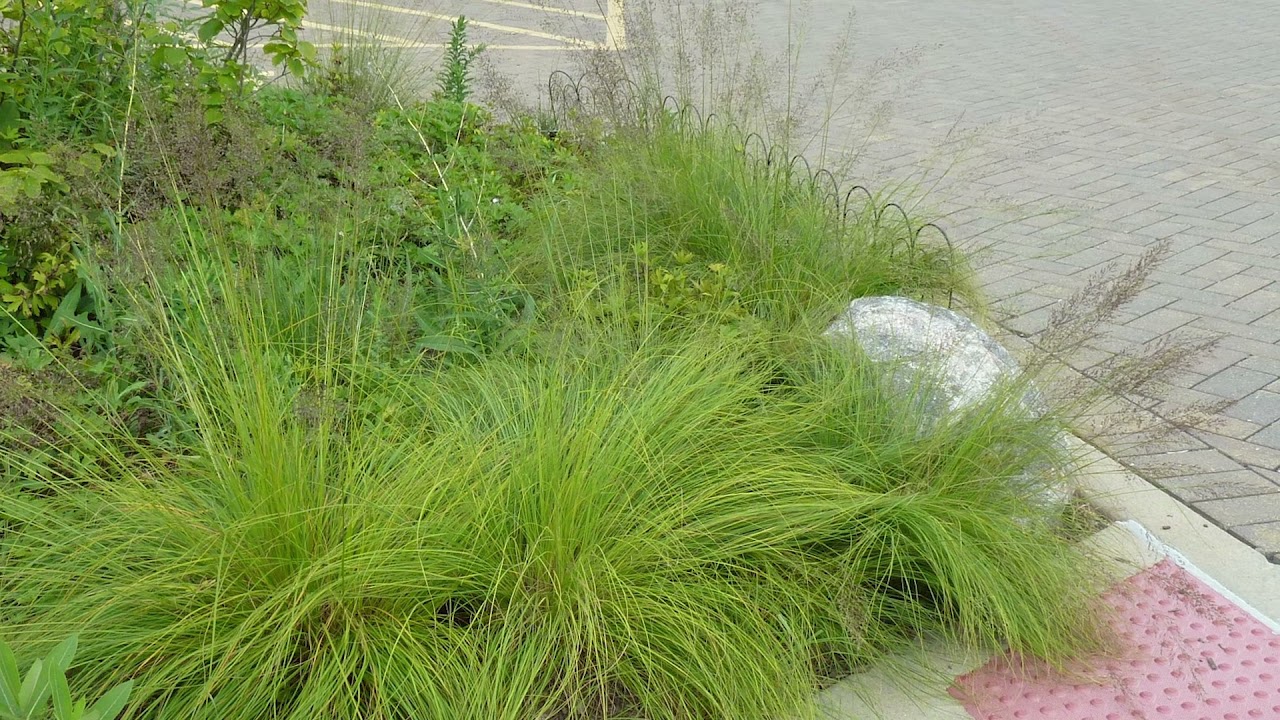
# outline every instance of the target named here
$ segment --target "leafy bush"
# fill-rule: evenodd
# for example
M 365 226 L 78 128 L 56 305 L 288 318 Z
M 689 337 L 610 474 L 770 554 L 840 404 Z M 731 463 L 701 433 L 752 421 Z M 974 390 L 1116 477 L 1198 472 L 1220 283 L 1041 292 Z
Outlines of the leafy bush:
M 135 201 L 127 210 L 151 210 L 157 195 L 169 198 L 168 185 L 177 185 L 180 197 L 196 181 L 212 193 L 229 187 L 216 181 L 222 170 L 207 163 L 184 176 L 172 163 L 194 165 L 203 150 L 233 157 L 245 149 L 242 129 L 206 128 L 223 122 L 231 108 L 243 102 L 250 69 L 247 59 L 249 34 L 266 28 L 272 34 L 263 51 L 293 74 L 302 74 L 314 58 L 314 47 L 295 36 L 306 5 L 302 0 L 245 3 L 238 0 L 210 0 L 211 13 L 200 21 L 198 39 L 191 38 L 192 22 L 161 20 L 150 0 L 0 0 L 0 269 L 0 297 L 7 309 L 0 317 L 0 338 L 10 358 L 38 357 L 40 344 L 73 345 L 81 341 L 54 312 L 75 293 L 75 315 L 93 316 L 92 294 L 78 291 L 86 281 L 74 271 L 96 240 L 119 230 L 104 214 L 119 215 L 125 194 Z M 181 112 L 171 107 L 193 98 L 200 105 L 199 128 L 172 134 L 190 141 L 177 152 L 165 153 L 167 142 L 146 142 L 181 124 Z M 214 37 L 228 27 L 234 40 L 226 49 Z M 125 146 L 141 157 L 128 157 L 129 177 L 124 176 Z M 151 124 L 152 138 L 138 131 L 139 124 Z M 211 171 L 210 181 L 199 170 Z
M 129 95 L 128 63 L 138 35 L 130 26 L 137 18 L 138 9 L 132 4 L 114 0 L 5 0 L 0 5 L 0 13 L 7 22 L 0 23 L 0 56 L 5 66 L 0 78 L 3 82 L 2 113 L 7 123 L 1 130 L 40 140 L 101 136 Z
M 132 5 L 114 0 L 38 0 L 16 3 L 6 0 L 0 5 L 0 162 L 0 351 L 21 358 L 36 339 L 54 343 L 74 342 L 63 319 L 80 311 L 79 303 L 90 300 L 77 273 L 76 237 L 85 221 L 81 214 L 93 193 L 80 185 L 93 185 L 117 151 L 108 142 L 129 95 L 128 61 L 139 40 L 131 25 L 138 17 Z M 62 318 L 54 318 L 59 307 L 65 308 Z

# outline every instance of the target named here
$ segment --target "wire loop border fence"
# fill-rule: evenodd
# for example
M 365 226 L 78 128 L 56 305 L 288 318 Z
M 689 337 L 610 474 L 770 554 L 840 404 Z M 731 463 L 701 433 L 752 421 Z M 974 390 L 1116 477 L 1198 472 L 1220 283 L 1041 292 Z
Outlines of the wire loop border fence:
M 803 154 L 788 155 L 783 147 L 770 143 L 757 131 L 742 132 L 732 121 L 722 125 L 743 139 L 739 145 L 744 156 L 755 163 L 763 162 L 768 170 L 781 169 L 787 179 L 808 187 L 810 191 L 824 196 L 834 207 L 834 217 L 842 224 L 847 223 L 852 213 L 869 213 L 875 230 L 884 227 L 885 216 L 896 214 L 906 235 L 908 257 L 914 258 L 920 246 L 920 237 L 926 230 L 936 233 L 944 244 L 949 258 L 955 258 L 955 247 L 948 232 L 936 222 L 914 223 L 907 209 L 896 201 L 877 202 L 875 194 L 866 184 L 856 183 L 845 188 L 831 171 L 824 167 L 814 168 Z M 658 116 L 675 119 L 683 129 L 708 132 L 718 119 L 715 113 L 704 114 L 698 108 L 671 95 L 664 96 L 656 107 L 644 108 L 639 98 L 639 85 L 628 79 L 621 79 L 603 98 L 612 111 L 625 113 L 621 117 L 634 118 L 643 129 L 648 129 Z M 600 95 L 588 81 L 597 76 L 588 72 L 575 77 L 563 70 L 556 70 L 548 76 L 547 91 L 552 115 L 560 128 L 569 125 L 578 112 L 600 99 Z M 953 290 L 948 289 L 947 307 L 953 307 L 955 299 Z M 854 206 L 858 193 L 864 200 Z

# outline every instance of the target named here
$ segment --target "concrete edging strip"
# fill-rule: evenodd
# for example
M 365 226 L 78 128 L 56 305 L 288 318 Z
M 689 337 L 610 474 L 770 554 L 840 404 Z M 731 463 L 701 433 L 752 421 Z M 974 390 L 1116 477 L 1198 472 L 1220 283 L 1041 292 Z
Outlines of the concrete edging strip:
M 1118 521 L 1141 539 L 1157 543 L 1176 562 L 1271 627 L 1278 628 L 1275 618 L 1280 618 L 1280 566 L 1270 562 L 1260 553 L 1155 486 L 1134 474 L 1092 446 L 1077 439 L 1081 450 L 1082 467 L 1076 479 L 1078 488 L 1086 500 L 1111 520 Z M 1135 531 L 1134 525 L 1142 526 L 1146 534 Z
M 1115 523 L 1130 532 L 1141 541 L 1207 585 L 1226 599 L 1265 625 L 1275 633 L 1280 634 L 1280 623 L 1263 613 L 1190 561 L 1182 554 L 1164 543 L 1139 522 L 1132 520 L 1126 520 Z

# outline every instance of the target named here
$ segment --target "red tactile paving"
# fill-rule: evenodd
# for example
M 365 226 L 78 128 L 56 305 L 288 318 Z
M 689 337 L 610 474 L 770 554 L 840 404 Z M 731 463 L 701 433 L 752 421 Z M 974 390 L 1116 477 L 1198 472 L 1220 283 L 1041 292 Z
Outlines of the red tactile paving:
M 1037 662 L 999 659 L 957 679 L 950 692 L 976 720 L 1280 720 L 1280 635 L 1168 559 L 1112 587 L 1104 598 L 1116 611 L 1112 625 L 1127 650 L 1122 658 L 1100 661 L 1093 669 L 1067 674 L 1053 672 Z

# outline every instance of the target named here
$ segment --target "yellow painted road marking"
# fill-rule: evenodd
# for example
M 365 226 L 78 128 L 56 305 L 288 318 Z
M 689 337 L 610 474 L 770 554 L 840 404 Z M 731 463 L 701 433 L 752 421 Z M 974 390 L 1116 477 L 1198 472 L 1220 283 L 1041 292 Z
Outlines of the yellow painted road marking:
M 354 29 L 349 27 L 340 27 L 317 22 L 309 19 L 303 19 L 302 30 L 315 30 L 336 33 L 349 34 L 379 42 L 394 47 L 417 47 L 438 46 L 443 47 L 443 43 L 417 43 L 406 38 Z
M 495 4 L 541 11 L 549 13 L 560 14 L 579 17 L 596 20 L 607 20 L 606 16 L 597 13 L 533 4 L 511 0 L 478 0 L 480 1 Z
M 475 20 L 468 20 L 469 26 L 489 29 L 502 32 L 507 32 L 556 41 L 570 46 L 594 48 L 602 47 L 601 43 L 523 28 Z M 399 13 L 452 22 L 456 17 L 406 7 L 370 2 L 363 0 L 330 0 L 334 2 L 352 6 Z
M 348 27 L 335 26 L 304 19 L 302 29 L 343 34 L 350 34 L 360 38 L 375 41 L 384 46 L 408 49 L 445 49 L 448 43 L 428 42 L 415 41 L 402 37 L 358 30 Z M 509 45 L 486 45 L 487 49 L 526 51 L 535 50 L 564 51 L 574 49 L 563 45 Z
M 626 50 L 626 34 L 624 8 L 623 6 L 624 0 L 608 0 L 607 14 L 604 19 L 606 24 L 607 32 L 612 48 L 616 50 Z
M 536 5 L 509 0 L 479 0 L 485 2 L 605 20 L 609 42 L 605 44 L 517 27 L 472 20 L 470 25 L 557 41 L 566 44 L 557 46 L 516 44 L 485 44 L 486 49 L 518 51 L 565 51 L 583 47 L 602 47 L 609 46 L 615 49 L 625 49 L 626 43 L 625 25 L 623 15 L 623 0 L 608 0 L 608 11 L 606 16 L 580 11 Z M 394 47 L 412 49 L 442 49 L 448 46 L 444 43 L 424 43 L 397 36 L 374 33 L 329 25 L 305 19 L 302 28 L 335 33 L 353 33 Z M 453 21 L 452 17 L 415 9 L 358 0 L 331 0 L 331 1 L 359 7 L 397 12 L 441 20 Z M 204 7 L 199 0 L 183 0 L 184 4 Z M 263 43 L 252 43 L 251 47 L 260 48 Z M 214 40 L 215 44 L 227 44 Z

